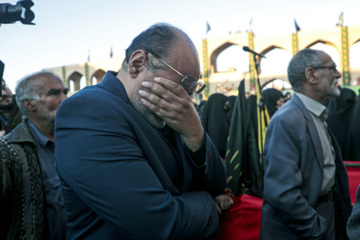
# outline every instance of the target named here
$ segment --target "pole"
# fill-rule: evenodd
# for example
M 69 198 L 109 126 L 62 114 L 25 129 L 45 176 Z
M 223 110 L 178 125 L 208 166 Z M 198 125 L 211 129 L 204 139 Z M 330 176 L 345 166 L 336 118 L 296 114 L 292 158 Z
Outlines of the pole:
M 261 97 L 260 98 L 258 104 L 258 118 L 259 124 L 258 129 L 258 133 L 260 134 L 258 143 L 259 145 L 259 151 L 261 159 L 261 161 L 263 160 L 263 156 L 264 146 L 263 141 L 264 143 L 263 134 L 263 128 L 264 124 L 263 119 L 265 106 L 264 105 L 260 87 L 260 82 L 259 78 L 260 74 L 260 62 L 258 58 L 257 60 L 257 55 L 255 54 L 253 54 L 253 56 L 255 64 L 257 87 L 257 97 Z

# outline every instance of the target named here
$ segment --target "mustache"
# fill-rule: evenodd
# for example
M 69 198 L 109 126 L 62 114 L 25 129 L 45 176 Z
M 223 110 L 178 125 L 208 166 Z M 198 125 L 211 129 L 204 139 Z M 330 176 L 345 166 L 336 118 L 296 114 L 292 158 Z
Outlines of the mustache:
M 0 101 L 4 100 L 5 98 L 9 98 L 13 96 L 8 94 L 4 94 L 0 97 Z

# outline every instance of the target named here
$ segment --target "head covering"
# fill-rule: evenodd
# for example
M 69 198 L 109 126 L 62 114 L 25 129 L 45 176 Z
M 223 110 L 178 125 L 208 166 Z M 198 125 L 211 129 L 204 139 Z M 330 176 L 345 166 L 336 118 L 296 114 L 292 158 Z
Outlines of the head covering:
M 331 116 L 332 114 L 336 114 L 340 111 L 344 111 L 344 109 L 354 105 L 355 103 L 356 98 L 356 94 L 352 89 L 346 88 L 341 88 L 340 90 L 340 94 L 338 97 L 332 98 L 329 102 L 327 106 L 328 110 L 328 116 Z
M 278 108 L 276 107 L 277 105 L 277 101 L 281 98 L 283 98 L 283 94 L 280 91 L 273 88 L 270 88 L 263 91 L 262 90 L 262 95 L 263 101 L 265 104 L 267 108 L 270 118 L 271 118 Z
M 196 111 L 197 111 L 200 117 L 201 118 L 204 114 L 204 109 L 207 102 L 206 100 L 202 100 L 196 107 Z
M 334 134 L 338 142 L 342 152 L 343 160 L 349 160 L 360 161 L 360 149 L 358 145 L 360 138 L 360 127 L 359 123 L 360 113 L 360 102 L 356 100 L 356 94 L 353 90 L 346 88 L 342 88 L 338 97 L 331 99 L 328 105 L 328 109 L 329 113 L 326 121 L 329 127 Z
M 228 97 L 220 93 L 216 93 L 211 95 L 208 99 L 208 101 L 204 103 L 198 111 L 204 130 L 206 131 L 213 142 L 218 149 L 220 154 L 222 158 L 225 158 L 227 140 L 231 119 L 233 108 L 235 102 L 236 96 L 232 96 Z

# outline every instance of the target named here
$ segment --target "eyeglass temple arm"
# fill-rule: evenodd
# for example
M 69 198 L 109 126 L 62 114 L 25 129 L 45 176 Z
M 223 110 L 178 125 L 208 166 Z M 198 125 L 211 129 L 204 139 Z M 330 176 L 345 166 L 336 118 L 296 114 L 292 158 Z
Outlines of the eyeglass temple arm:
M 160 61 L 168 67 L 174 71 L 179 75 L 183 77 L 186 77 L 178 71 L 163 60 L 160 58 L 157 59 Z

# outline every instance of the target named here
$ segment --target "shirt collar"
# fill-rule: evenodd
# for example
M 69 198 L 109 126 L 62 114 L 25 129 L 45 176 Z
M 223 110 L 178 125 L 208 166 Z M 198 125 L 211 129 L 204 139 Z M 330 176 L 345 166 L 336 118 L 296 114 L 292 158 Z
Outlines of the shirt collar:
M 27 122 L 29 126 L 30 130 L 32 134 L 35 139 L 41 146 L 46 147 L 49 142 L 52 143 L 52 141 L 43 134 L 31 121 L 32 120 L 27 119 Z
M 316 116 L 320 118 L 323 122 L 327 117 L 328 113 L 327 109 L 324 105 L 320 103 L 301 93 L 297 92 L 293 94 L 296 94 L 304 104 L 307 109 Z

